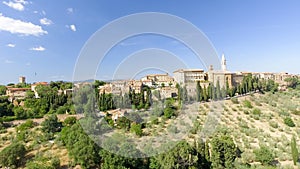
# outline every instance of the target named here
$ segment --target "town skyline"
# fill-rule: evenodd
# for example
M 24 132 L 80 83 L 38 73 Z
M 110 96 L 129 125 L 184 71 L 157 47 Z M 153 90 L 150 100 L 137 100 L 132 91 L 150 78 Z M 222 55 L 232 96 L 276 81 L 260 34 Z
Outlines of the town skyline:
M 94 33 L 105 25 L 121 17 L 135 13 L 150 12 L 159 12 L 174 15 L 182 18 L 193 24 L 203 32 L 214 46 L 219 57 L 224 52 L 227 58 L 229 70 L 234 71 L 267 72 L 286 72 L 297 75 L 300 71 L 298 64 L 300 52 L 298 47 L 299 45 L 300 25 L 299 21 L 300 13 L 297 7 L 300 3 L 296 1 L 290 1 L 286 3 L 275 1 L 238 2 L 234 1 L 218 2 L 202 2 L 192 1 L 188 3 L 179 1 L 165 2 L 131 1 L 114 2 L 108 1 L 84 3 L 77 1 L 70 3 L 61 0 L 59 7 L 55 3 L 32 1 L 3 0 L 0 4 L 0 65 L 2 69 L 1 74 L 0 84 L 15 83 L 19 76 L 26 76 L 29 82 L 66 80 L 71 82 L 77 57 L 85 43 Z M 189 49 L 180 42 L 174 39 L 155 35 L 144 35 L 129 38 L 122 41 L 113 48 L 107 55 L 107 59 L 103 61 L 105 72 L 99 72 L 95 75 L 95 79 L 108 80 L 112 76 L 115 66 L 129 55 L 136 51 L 147 48 L 160 48 L 171 52 L 186 62 L 189 68 L 206 68 Z

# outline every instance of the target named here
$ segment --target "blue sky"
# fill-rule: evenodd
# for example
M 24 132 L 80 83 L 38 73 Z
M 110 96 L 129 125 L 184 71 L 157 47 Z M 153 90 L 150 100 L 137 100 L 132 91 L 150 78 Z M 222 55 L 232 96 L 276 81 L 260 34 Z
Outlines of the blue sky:
M 46 1 L 26 0 L 0 0 L 0 84 L 6 84 L 10 82 L 17 82 L 19 76 L 26 76 L 28 82 L 65 80 L 72 81 L 74 66 L 82 48 L 88 39 L 100 28 L 114 20 L 127 15 L 142 12 L 161 12 L 178 16 L 192 23 L 204 33 L 214 46 L 219 56 L 224 52 L 227 59 L 228 69 L 232 71 L 256 71 L 300 73 L 300 25 L 300 1 L 296 0 L 283 1 L 279 0 L 247 0 L 243 1 L 237 0 L 214 0 L 206 1 L 196 0 L 192 1 L 166 0 L 96 0 L 84 1 L 50 0 Z M 136 51 L 149 48 L 157 48 L 172 52 L 180 57 L 190 68 L 205 68 L 201 62 L 195 61 L 193 54 L 182 44 L 173 39 L 155 35 L 142 35 L 127 39 L 113 48 L 107 55 L 96 74 L 96 78 L 103 79 L 109 79 L 114 71 L 116 65 L 123 59 Z

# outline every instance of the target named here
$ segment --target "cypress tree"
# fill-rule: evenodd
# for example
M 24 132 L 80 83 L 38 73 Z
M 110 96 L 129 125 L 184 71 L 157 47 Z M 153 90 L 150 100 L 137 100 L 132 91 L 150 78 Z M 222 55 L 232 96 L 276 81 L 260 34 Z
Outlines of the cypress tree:
M 293 136 L 291 140 L 291 148 L 293 161 L 294 165 L 296 165 L 299 159 L 299 155 L 298 151 L 295 137 Z

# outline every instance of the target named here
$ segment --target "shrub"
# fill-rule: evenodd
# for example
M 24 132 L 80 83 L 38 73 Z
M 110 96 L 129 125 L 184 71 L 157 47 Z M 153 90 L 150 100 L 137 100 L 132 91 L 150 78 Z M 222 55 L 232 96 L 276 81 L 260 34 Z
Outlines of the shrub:
M 290 117 L 286 117 L 284 120 L 284 122 L 287 126 L 291 127 L 295 127 L 295 123 L 293 121 Z
M 141 137 L 143 134 L 142 127 L 141 129 L 141 124 L 132 123 L 131 126 L 130 131 L 134 133 L 138 136 Z
M 260 115 L 261 114 L 261 110 L 257 108 L 256 108 L 251 112 L 255 115 Z
M 232 99 L 231 97 L 231 102 L 234 104 L 239 104 L 238 98 L 234 97 Z
M 267 165 L 271 163 L 274 159 L 273 153 L 268 148 L 264 146 L 262 146 L 258 149 L 254 150 L 254 154 L 255 154 L 256 161 L 260 161 L 259 162 L 263 164 L 261 165 Z
M 243 103 L 244 106 L 248 108 L 253 108 L 253 107 L 250 101 L 248 100 L 244 100 Z
M 16 168 L 20 165 L 20 159 L 21 161 L 24 157 L 26 153 L 26 150 L 24 145 L 20 143 L 12 143 L 12 144 L 5 148 L 0 152 L 0 164 L 3 166 L 1 167 Z
M 270 121 L 269 124 L 270 126 L 274 128 L 278 128 L 278 123 L 274 121 Z
M 34 122 L 31 120 L 26 120 L 26 122 L 22 124 L 17 127 L 17 131 L 23 131 L 31 128 L 34 127 Z
M 77 120 L 76 117 L 71 116 L 69 117 L 68 117 L 64 120 L 63 125 L 66 126 L 71 126 L 76 123 Z

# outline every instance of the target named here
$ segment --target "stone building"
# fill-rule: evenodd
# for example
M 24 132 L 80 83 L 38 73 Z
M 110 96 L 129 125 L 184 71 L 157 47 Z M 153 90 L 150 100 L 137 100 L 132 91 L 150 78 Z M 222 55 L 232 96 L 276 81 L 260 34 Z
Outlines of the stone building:
M 207 75 L 204 71 L 203 69 L 180 69 L 173 72 L 174 78 L 177 83 L 181 85 L 183 85 L 187 83 L 195 82 L 200 81 L 198 82 L 203 82 L 207 81 Z

